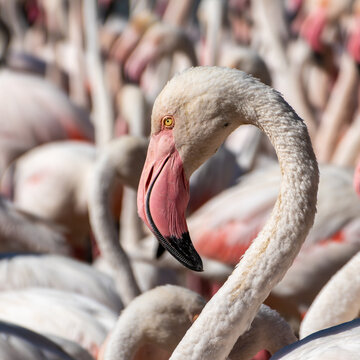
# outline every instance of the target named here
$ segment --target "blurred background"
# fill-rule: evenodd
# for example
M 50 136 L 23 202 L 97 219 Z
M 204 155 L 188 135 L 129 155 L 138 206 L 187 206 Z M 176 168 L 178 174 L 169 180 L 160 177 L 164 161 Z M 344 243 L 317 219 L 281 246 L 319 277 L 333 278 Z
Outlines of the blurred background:
M 159 92 L 173 75 L 191 66 L 214 65 L 242 70 L 279 91 L 305 122 L 320 166 L 321 179 L 315 223 L 297 259 L 280 284 L 275 287 L 267 302 L 290 322 L 296 334 L 309 307 L 323 285 L 360 250 L 360 201 L 356 193 L 360 187 L 354 176 L 360 153 L 359 73 L 360 69 L 360 0 L 4 0 L 0 0 L 0 252 L 0 317 L 40 332 L 66 338 L 84 347 L 95 358 L 104 339 L 115 323 L 119 311 L 135 296 L 158 285 L 170 283 L 190 288 L 209 299 L 223 283 L 268 218 L 279 189 L 280 175 L 275 152 L 264 134 L 256 128 L 244 126 L 236 130 L 213 157 L 194 174 L 190 183 L 191 196 L 188 211 L 190 231 L 195 247 L 204 260 L 204 274 L 194 274 L 177 263 L 167 253 L 156 258 L 157 244 L 136 215 L 136 190 L 147 150 L 152 106 Z M 77 294 L 97 301 L 105 308 L 96 308 L 101 319 L 74 320 L 72 329 L 47 324 L 48 313 L 61 312 L 62 295 L 45 292 L 49 288 Z M 19 309 L 31 308 L 48 297 L 52 303 L 59 301 L 58 310 L 37 305 L 41 321 L 19 314 Z M 5 305 L 12 297 L 26 301 L 8 310 Z M 102 323 L 95 336 L 89 333 L 90 322 Z M 32 294 L 24 290 L 44 288 Z M 58 315 L 64 321 L 68 315 Z

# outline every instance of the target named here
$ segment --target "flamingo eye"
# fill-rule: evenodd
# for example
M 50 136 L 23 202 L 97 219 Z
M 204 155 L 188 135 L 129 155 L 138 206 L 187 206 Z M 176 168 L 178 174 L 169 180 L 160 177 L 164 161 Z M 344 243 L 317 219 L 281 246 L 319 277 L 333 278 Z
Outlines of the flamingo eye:
M 168 115 L 163 117 L 162 122 L 163 126 L 168 129 L 172 129 L 174 126 L 174 120 L 173 116 Z

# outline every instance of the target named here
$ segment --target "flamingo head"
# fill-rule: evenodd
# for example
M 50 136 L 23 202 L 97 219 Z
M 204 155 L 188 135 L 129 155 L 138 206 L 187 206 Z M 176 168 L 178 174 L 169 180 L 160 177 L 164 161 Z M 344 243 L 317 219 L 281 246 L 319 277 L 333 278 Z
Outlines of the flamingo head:
M 324 50 L 323 35 L 327 22 L 327 11 L 326 6 L 327 4 L 327 0 L 323 0 L 320 6 L 316 8 L 307 15 L 303 22 L 301 26 L 300 32 L 303 37 L 307 42 L 312 50 L 316 53 L 321 54 Z
M 349 53 L 358 65 L 359 63 L 360 65 L 360 39 L 359 41 L 360 33 L 360 1 L 359 1 L 354 4 L 354 15 L 352 21 L 352 25 L 349 31 L 347 45 L 347 49 Z
M 209 157 L 214 154 L 229 133 L 237 127 L 234 120 L 236 109 L 230 98 L 235 95 L 232 84 L 245 74 L 237 70 L 213 67 L 196 67 L 188 70 L 174 77 L 165 87 L 159 95 L 154 104 L 152 115 L 152 132 L 146 160 L 140 181 L 138 192 L 138 211 L 140 216 L 155 235 L 163 247 L 185 266 L 196 271 L 202 271 L 202 262 L 191 242 L 185 218 L 185 213 L 189 198 L 189 177 L 196 168 Z

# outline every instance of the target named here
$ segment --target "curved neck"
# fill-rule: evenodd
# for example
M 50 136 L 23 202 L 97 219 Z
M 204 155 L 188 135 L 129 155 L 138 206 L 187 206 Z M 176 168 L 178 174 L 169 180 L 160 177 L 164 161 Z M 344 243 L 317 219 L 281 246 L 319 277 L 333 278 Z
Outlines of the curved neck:
M 251 325 L 251 328 L 240 337 L 234 346 L 229 356 L 232 360 L 241 359 L 251 359 L 261 350 L 266 349 L 272 354 L 285 346 L 297 341 L 297 339 L 287 322 L 274 310 L 265 305 L 262 305 L 259 310 Z
M 317 134 L 315 146 L 319 161 L 328 162 L 333 155 L 334 150 L 337 146 L 338 136 L 344 123 L 352 118 L 354 108 L 353 104 L 355 103 L 353 94 L 355 94 L 359 85 L 359 77 L 356 65 L 353 60 L 348 54 L 344 53 L 341 58 L 341 62 L 340 71 L 336 82 L 333 88 L 325 110 L 323 113 L 320 126 Z
M 120 220 L 120 242 L 124 244 L 125 240 L 130 246 L 130 244 L 135 248 L 139 247 L 139 242 L 144 239 L 146 235 L 143 229 L 142 222 L 138 215 L 137 210 L 137 192 L 133 189 L 124 187 L 123 191 L 122 204 L 123 211 L 122 209 Z
M 280 281 L 295 258 L 313 222 L 316 208 L 316 200 L 318 181 L 318 167 L 305 124 L 277 92 L 256 82 L 238 82 L 234 91 L 237 98 L 242 101 L 235 106 L 239 123 L 250 123 L 258 127 L 266 133 L 275 148 L 279 160 L 282 177 L 280 192 L 271 216 L 264 228 L 256 238 L 226 282 L 208 303 L 197 320 L 189 330 L 170 359 L 196 359 L 200 358 L 225 359 L 230 352 L 238 336 L 242 334 L 248 329 L 260 306 L 275 285 Z M 222 339 L 221 346 L 215 339 Z
M 192 42 L 186 34 L 180 34 L 179 36 L 179 40 L 178 44 L 177 49 L 178 50 L 182 52 L 187 56 L 190 61 L 192 66 L 197 66 L 198 62 L 196 54 L 193 43 Z
M 146 120 L 146 102 L 145 97 L 142 91 L 137 85 L 127 84 L 122 87 L 121 92 L 119 99 L 119 103 L 118 107 L 121 114 L 128 123 L 130 128 L 130 134 L 135 136 L 144 137 L 148 136 L 148 125 Z
M 96 238 L 101 252 L 107 262 L 108 262 L 115 273 L 115 281 L 117 288 L 124 303 L 127 304 L 135 297 L 141 293 L 134 276 L 129 259 L 119 242 L 115 227 L 110 210 L 110 197 L 116 178 L 116 169 L 111 163 L 107 156 L 102 156 L 97 163 L 95 167 L 91 184 L 89 200 L 89 210 L 90 220 L 94 234 Z
M 132 315 L 124 312 L 119 318 L 114 329 L 113 329 L 107 342 L 106 347 L 104 353 L 104 360 L 113 360 L 117 359 L 128 360 L 132 360 L 139 349 L 144 343 L 141 328 L 135 319 L 132 319 Z
M 8 27 L 1 17 L 0 18 L 0 66 L 1 66 L 5 65 L 6 61 L 6 57 L 11 37 L 10 31 Z

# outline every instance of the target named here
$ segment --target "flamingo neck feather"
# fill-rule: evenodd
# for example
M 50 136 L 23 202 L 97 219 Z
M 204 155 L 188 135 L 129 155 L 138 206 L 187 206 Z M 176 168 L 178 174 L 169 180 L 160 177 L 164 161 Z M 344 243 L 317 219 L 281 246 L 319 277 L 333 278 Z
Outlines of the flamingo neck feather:
M 251 325 L 251 328 L 238 339 L 229 356 L 231 360 L 242 359 L 251 359 L 261 350 L 265 349 L 272 354 L 285 346 L 297 341 L 297 339 L 289 325 L 276 311 L 267 306 L 262 304 L 258 312 Z
M 104 354 L 104 360 L 113 360 L 117 359 L 128 360 L 132 360 L 136 353 L 145 342 L 143 338 L 143 332 L 136 318 L 135 314 L 128 312 L 123 312 L 120 317 L 107 342 Z
M 114 222 L 113 223 L 110 207 L 110 196 L 117 176 L 116 169 L 111 163 L 108 156 L 102 156 L 97 162 L 93 173 L 91 181 L 89 199 L 89 212 L 90 222 L 101 252 L 105 259 L 111 266 L 115 274 L 115 281 L 117 288 L 124 303 L 127 304 L 135 297 L 141 293 L 133 273 L 129 259 L 119 242 Z
M 305 124 L 284 100 L 279 93 L 248 77 L 239 78 L 233 71 L 234 87 L 228 94 L 228 102 L 236 105 L 237 126 L 246 123 L 253 124 L 266 133 L 275 148 L 279 160 L 282 177 L 280 192 L 270 218 L 226 282 L 207 304 L 197 320 L 188 331 L 172 355 L 171 359 L 226 359 L 239 336 L 248 330 L 261 304 L 267 297 L 274 286 L 280 281 L 295 258 L 313 222 L 316 209 L 316 201 L 318 181 L 318 167 Z

